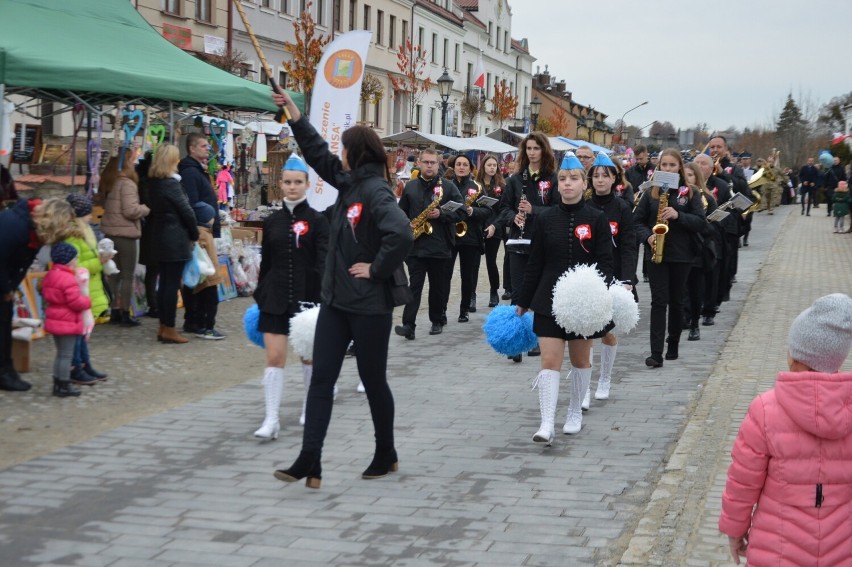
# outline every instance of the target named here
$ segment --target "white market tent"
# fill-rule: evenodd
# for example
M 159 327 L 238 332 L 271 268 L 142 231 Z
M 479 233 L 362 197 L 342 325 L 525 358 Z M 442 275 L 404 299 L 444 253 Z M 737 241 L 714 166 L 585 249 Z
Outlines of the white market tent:
M 386 143 L 395 143 L 412 146 L 426 146 L 431 145 L 440 146 L 457 152 L 474 151 L 482 151 L 500 154 L 516 152 L 518 148 L 486 136 L 482 136 L 471 138 L 460 138 L 435 134 L 427 134 L 412 130 L 387 136 L 381 139 Z
M 567 139 L 559 137 L 547 137 L 553 152 L 560 152 L 573 151 L 580 147 L 581 143 L 574 143 Z M 514 132 L 505 128 L 493 131 L 485 136 L 499 141 L 513 140 L 519 143 L 526 135 L 522 133 Z

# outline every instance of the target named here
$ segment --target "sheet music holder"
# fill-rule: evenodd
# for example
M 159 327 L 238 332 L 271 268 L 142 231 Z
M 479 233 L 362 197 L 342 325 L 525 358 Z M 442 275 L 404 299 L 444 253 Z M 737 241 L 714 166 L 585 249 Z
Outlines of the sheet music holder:
M 514 239 L 509 239 L 505 242 L 507 246 L 516 245 L 529 245 L 531 244 L 531 240 L 526 238 L 518 238 Z
M 654 187 L 667 187 L 668 189 L 677 188 L 679 184 L 679 174 L 675 173 L 660 171 L 658 170 L 654 172 L 653 177 L 639 186 L 641 191 Z
M 449 201 L 440 207 L 442 211 L 447 212 L 453 212 L 464 206 L 463 203 L 453 201 Z
M 493 207 L 498 201 L 498 199 L 484 195 L 476 200 L 477 205 L 488 207 Z
M 752 201 L 740 193 L 738 191 L 730 200 L 723 204 L 719 206 L 719 209 L 726 210 L 733 208 L 743 211 L 747 210 L 751 206 L 753 205 L 753 201 Z
M 719 208 L 713 211 L 713 212 L 706 216 L 706 219 L 711 222 L 719 222 L 721 221 L 730 215 L 730 213 Z

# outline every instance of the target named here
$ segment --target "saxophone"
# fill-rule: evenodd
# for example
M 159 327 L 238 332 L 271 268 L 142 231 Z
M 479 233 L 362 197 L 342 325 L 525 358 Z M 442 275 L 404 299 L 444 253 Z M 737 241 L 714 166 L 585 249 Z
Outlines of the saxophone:
M 477 187 L 477 191 L 473 194 L 469 194 L 464 203 L 465 208 L 472 206 L 475 201 L 479 198 L 483 190 L 482 186 L 474 180 L 473 182 Z M 455 224 L 457 238 L 462 238 L 467 232 L 468 226 L 465 221 L 461 221 Z
M 656 235 L 652 247 L 652 262 L 658 264 L 662 263 L 665 241 L 665 236 L 669 230 L 668 221 L 662 218 L 663 211 L 668 205 L 668 193 L 661 192 L 659 200 L 657 219 L 656 224 L 652 227 L 652 232 Z
M 443 196 L 441 181 L 440 178 L 436 186 L 438 192 L 428 206 L 416 217 L 411 222 L 413 234 L 415 240 L 424 234 L 431 235 L 433 231 L 432 225 L 427 218 L 430 212 L 439 206 Z

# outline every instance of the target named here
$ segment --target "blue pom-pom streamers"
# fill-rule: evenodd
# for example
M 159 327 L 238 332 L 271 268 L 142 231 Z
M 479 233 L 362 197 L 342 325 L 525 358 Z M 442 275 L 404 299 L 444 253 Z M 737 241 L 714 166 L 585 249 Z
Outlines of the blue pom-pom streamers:
M 483 328 L 488 344 L 498 353 L 508 356 L 514 356 L 530 350 L 538 344 L 538 339 L 533 330 L 533 315 L 529 312 L 521 317 L 516 316 L 516 306 L 502 305 L 494 308 L 486 318 Z
M 245 332 L 248 339 L 254 344 L 262 348 L 265 348 L 263 334 L 258 329 L 259 315 L 260 313 L 257 304 L 253 304 L 246 311 L 243 318 Z

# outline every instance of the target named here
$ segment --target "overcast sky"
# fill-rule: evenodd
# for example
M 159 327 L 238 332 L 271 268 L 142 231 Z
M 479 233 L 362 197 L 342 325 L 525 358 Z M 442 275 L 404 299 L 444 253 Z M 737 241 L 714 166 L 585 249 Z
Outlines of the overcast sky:
M 705 121 L 711 130 L 771 125 L 791 90 L 795 99 L 807 99 L 817 106 L 852 90 L 852 0 L 720 0 L 704 3 L 668 0 L 640 1 L 509 0 L 512 8 L 512 37 L 529 39 L 530 53 L 538 59 L 532 67 L 549 65 L 549 72 L 559 80 L 564 79 L 576 102 L 591 106 L 609 115 L 608 122 L 612 124 L 626 111 L 646 100 L 650 103 L 629 113 L 624 122 L 641 127 L 655 120 L 672 122 L 676 128 L 689 128 Z

